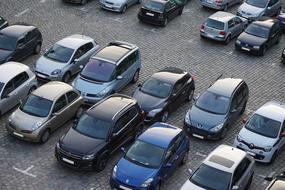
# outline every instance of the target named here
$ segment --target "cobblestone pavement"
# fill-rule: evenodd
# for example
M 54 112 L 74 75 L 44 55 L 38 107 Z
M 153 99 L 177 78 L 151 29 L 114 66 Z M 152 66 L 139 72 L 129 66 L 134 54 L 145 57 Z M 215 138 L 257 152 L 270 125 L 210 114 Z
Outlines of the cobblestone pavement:
M 192 0 L 185 7 L 182 16 L 176 18 L 164 28 L 139 23 L 137 16 L 139 4 L 129 8 L 125 14 L 119 14 L 101 10 L 98 0 L 94 0 L 83 6 L 72 5 L 64 3 L 60 0 L 0 0 L 0 14 L 12 23 L 19 22 L 27 22 L 39 27 L 43 35 L 43 45 L 42 52 L 58 40 L 70 34 L 77 33 L 88 35 L 95 38 L 102 47 L 112 40 L 124 40 L 136 44 L 141 48 L 143 67 L 139 81 L 143 81 L 154 72 L 168 66 L 176 66 L 186 70 L 196 77 L 196 94 L 200 93 L 208 87 L 221 73 L 225 77 L 237 77 L 245 79 L 250 89 L 250 97 L 245 115 L 249 115 L 268 100 L 277 100 L 284 101 L 285 83 L 285 66 L 280 63 L 281 52 L 285 45 L 285 38 L 283 33 L 281 42 L 268 51 L 264 57 L 256 57 L 235 51 L 233 42 L 226 46 L 218 43 L 200 39 L 199 30 L 201 23 L 215 11 L 201 8 L 198 0 Z M 54 133 L 49 141 L 43 145 L 33 144 L 20 141 L 8 136 L 4 125 L 12 111 L 1 118 L 0 123 L 0 190 L 27 189 L 31 190 L 36 189 L 110 189 L 108 182 L 112 167 L 120 157 L 121 153 L 117 152 L 111 159 L 106 169 L 102 172 L 77 172 L 62 166 L 57 162 L 54 156 L 54 146 L 61 135 L 71 126 L 71 122 L 65 125 Z M 185 166 L 178 168 L 168 180 L 163 183 L 162 190 L 178 190 L 188 178 L 187 168 L 195 169 L 214 148 L 223 143 L 231 145 L 235 136 L 242 127 L 241 121 L 237 121 L 224 140 L 216 142 L 199 140 L 191 138 L 191 149 L 188 162 Z M 284 170 L 284 162 L 285 151 L 282 151 L 273 165 L 256 164 L 254 179 L 250 189 L 255 190 L 265 189 L 267 183 L 263 178 L 272 172 L 278 173 Z M 179 108 L 176 112 L 171 115 L 168 121 L 175 126 L 182 127 L 184 117 L 191 103 L 187 103 Z M 31 67 L 39 56 L 32 56 L 23 62 Z M 137 85 L 130 85 L 122 93 L 131 94 Z M 233 6 L 229 11 L 235 13 L 238 6 Z

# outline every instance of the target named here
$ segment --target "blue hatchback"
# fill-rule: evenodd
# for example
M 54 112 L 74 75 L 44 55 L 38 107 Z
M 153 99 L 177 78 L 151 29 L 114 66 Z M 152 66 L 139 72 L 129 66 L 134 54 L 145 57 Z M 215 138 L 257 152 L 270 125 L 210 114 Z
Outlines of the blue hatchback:
M 168 124 L 162 123 L 155 123 L 142 134 L 137 139 L 133 145 L 129 149 L 114 167 L 110 181 L 111 186 L 113 189 L 134 190 L 150 190 L 159 189 L 162 181 L 171 175 L 178 166 L 187 162 L 189 149 L 189 139 L 183 130 Z

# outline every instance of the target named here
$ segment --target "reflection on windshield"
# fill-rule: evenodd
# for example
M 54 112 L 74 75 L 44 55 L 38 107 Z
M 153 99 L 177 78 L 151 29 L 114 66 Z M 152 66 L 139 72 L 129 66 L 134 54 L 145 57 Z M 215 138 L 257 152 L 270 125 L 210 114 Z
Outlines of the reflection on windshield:
M 31 95 L 27 97 L 27 98 L 20 107 L 20 110 L 28 114 L 39 117 L 47 117 L 49 113 L 53 102 L 47 99 L 37 96 L 31 94 Z
M 258 24 L 251 24 L 246 28 L 245 32 L 252 35 L 263 38 L 268 38 L 269 34 L 269 28 L 257 25 Z
M 145 81 L 140 90 L 145 93 L 159 98 L 165 98 L 169 96 L 171 92 L 172 86 L 172 85 L 165 82 L 160 81 L 154 78 L 151 78 L 146 81 Z
M 61 46 L 57 44 L 56 44 L 46 52 L 44 56 L 48 58 L 59 62 L 66 63 L 69 61 L 74 51 L 75 50 L 65 47 Z

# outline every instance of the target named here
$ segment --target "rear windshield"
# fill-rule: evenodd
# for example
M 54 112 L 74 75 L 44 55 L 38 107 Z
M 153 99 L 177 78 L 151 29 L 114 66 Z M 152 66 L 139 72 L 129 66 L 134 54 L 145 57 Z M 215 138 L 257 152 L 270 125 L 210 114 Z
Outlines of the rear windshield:
M 143 3 L 143 7 L 144 7 L 151 10 L 163 12 L 164 10 L 164 4 L 159 2 L 148 0 Z
M 224 28 L 224 23 L 219 21 L 208 18 L 206 22 L 206 24 L 209 28 L 210 27 L 220 30 L 223 30 Z

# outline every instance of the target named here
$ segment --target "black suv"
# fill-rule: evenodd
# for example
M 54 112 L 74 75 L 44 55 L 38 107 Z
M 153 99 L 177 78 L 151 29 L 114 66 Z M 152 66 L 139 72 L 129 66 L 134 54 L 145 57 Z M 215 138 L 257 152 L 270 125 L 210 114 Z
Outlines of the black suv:
M 9 25 L 7 21 L 2 17 L 0 15 L 0 30 L 8 26 Z
M 138 19 L 143 22 L 165 26 L 167 25 L 168 21 L 172 19 L 178 15 L 181 15 L 183 11 L 184 5 L 185 3 L 181 1 L 175 0 L 145 0 L 138 14 Z
M 279 175 L 274 178 L 270 176 L 266 177 L 265 180 L 270 181 L 271 181 L 271 182 L 266 189 L 267 190 L 280 190 L 285 189 L 285 171 L 283 172 Z
M 248 99 L 249 94 L 249 90 L 247 85 L 244 80 L 240 79 L 228 78 L 223 79 L 219 79 L 204 92 L 202 94 L 195 102 L 195 103 L 192 107 L 187 113 L 184 120 L 184 129 L 191 135 L 200 139 L 217 139 L 224 138 L 226 135 L 228 130 L 234 122 L 235 122 L 239 115 L 242 115 L 245 110 Z
M 242 50 L 242 51 L 251 53 L 261 55 L 263 56 L 268 49 L 275 44 L 278 44 L 280 40 L 281 36 L 281 29 L 278 20 L 270 18 L 266 18 L 262 17 L 259 21 L 255 21 L 250 24 L 245 30 L 244 32 L 240 34 L 235 43 L 235 48 L 238 50 Z
M 114 94 L 104 99 L 93 106 L 82 115 L 78 121 L 74 122 L 74 126 L 65 134 L 60 139 L 55 148 L 55 153 L 57 160 L 75 169 L 85 170 L 88 169 L 94 169 L 97 171 L 102 171 L 105 167 L 110 156 L 113 153 L 127 142 L 136 138 L 143 130 L 143 126 L 144 114 L 135 99 L 124 95 Z
M 21 60 L 25 58 L 29 55 L 33 53 L 35 54 L 39 54 L 41 50 L 42 40 L 42 36 L 40 32 L 36 27 L 27 25 L 12 25 L 0 30 L 0 64 L 10 61 L 17 61 Z

